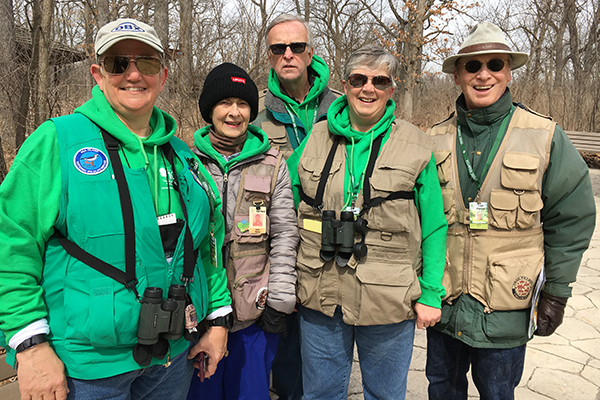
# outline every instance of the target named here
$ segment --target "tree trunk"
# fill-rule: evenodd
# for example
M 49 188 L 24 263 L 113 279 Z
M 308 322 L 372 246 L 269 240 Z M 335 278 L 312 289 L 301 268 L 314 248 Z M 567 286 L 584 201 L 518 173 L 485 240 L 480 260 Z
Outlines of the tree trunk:
M 168 39 L 169 35 L 169 29 L 168 10 L 169 0 L 157 0 L 155 6 L 154 27 L 165 50 L 166 51 L 169 47 Z
M 193 20 L 192 9 L 192 0 L 180 0 L 180 47 L 183 54 L 181 65 L 181 75 L 180 87 L 184 92 L 187 95 L 193 87 L 194 82 L 193 77 L 193 65 L 192 42 L 192 24 Z
M 109 5 L 109 0 L 97 0 L 97 11 L 96 9 L 97 15 L 96 13 L 97 28 L 99 29 L 105 25 L 109 22 L 110 22 Z
M 37 100 L 36 102 L 35 123 L 36 128 L 50 116 L 48 95 L 49 90 L 51 65 L 50 67 L 50 54 L 52 41 L 51 31 L 51 27 L 54 5 L 54 0 L 42 0 L 41 28 L 38 36 L 39 44 L 38 77 Z
M 17 115 L 15 139 L 15 147 L 19 148 L 24 141 L 26 136 L 26 125 L 29 112 L 29 103 L 31 95 L 31 88 L 36 87 L 35 80 L 37 73 L 39 54 L 39 42 L 38 38 L 41 24 L 41 13 L 40 4 L 37 0 L 32 3 L 32 26 L 31 30 L 32 50 L 27 73 L 22 85 L 19 103 L 19 110 Z
M 12 0 L 0 0 L 0 54 L 4 54 L 4 59 L 0 66 L 0 75 L 2 78 L 2 93 L 6 107 L 3 107 L 2 114 L 3 118 L 7 123 L 6 131 L 8 137 L 13 138 L 16 134 L 15 129 L 15 125 L 18 109 L 14 101 L 17 97 L 18 87 L 20 80 L 15 72 L 18 66 L 15 60 L 16 53 L 15 46 L 14 17 Z M 7 170 L 2 143 L 2 137 L 0 134 L 0 182 L 4 179 Z

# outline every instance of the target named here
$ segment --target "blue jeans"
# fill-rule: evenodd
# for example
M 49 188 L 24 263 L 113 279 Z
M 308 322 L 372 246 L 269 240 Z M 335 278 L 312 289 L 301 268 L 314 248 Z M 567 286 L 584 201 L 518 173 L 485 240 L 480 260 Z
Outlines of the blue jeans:
M 302 365 L 300 347 L 300 336 L 299 317 L 297 311 L 286 316 L 287 332 L 287 336 L 280 338 L 272 369 L 273 387 L 280 400 L 301 400 L 302 396 Z
M 265 332 L 254 323 L 248 327 L 239 331 L 229 333 L 227 346 L 229 353 L 228 357 L 224 357 L 219 363 L 215 374 L 202 383 L 197 375 L 198 370 L 194 374 L 188 395 L 186 400 L 269 400 L 270 371 L 280 335 Z
M 468 384 L 466 375 L 471 365 L 473 380 L 482 400 L 514 400 L 514 391 L 520 381 L 523 371 L 526 345 L 508 349 L 474 348 L 462 342 L 432 328 L 427 328 L 427 352 L 426 375 L 429 382 L 428 394 L 430 400 L 466 400 Z
M 194 370 L 193 361 L 187 359 L 188 350 L 173 358 L 170 366 L 166 368 L 162 365 L 155 365 L 147 368 L 141 369 L 102 379 L 86 380 L 67 378 L 70 393 L 66 396 L 68 400 L 94 400 L 98 399 L 109 400 L 153 400 L 176 399 L 185 399 Z
M 356 343 L 362 376 L 364 399 L 369 400 L 404 399 L 406 394 L 406 381 L 412 353 L 415 324 L 414 319 L 393 324 L 366 326 L 352 326 L 343 322 L 341 310 L 338 306 L 332 318 L 320 312 L 303 307 L 299 308 L 301 332 L 301 348 L 303 367 L 303 380 L 304 400 L 346 400 L 352 364 L 354 343 Z

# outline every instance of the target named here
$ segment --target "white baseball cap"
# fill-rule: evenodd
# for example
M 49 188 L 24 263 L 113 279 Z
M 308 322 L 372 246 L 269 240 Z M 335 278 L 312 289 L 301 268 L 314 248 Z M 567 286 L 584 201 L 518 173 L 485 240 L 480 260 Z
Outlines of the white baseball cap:
M 142 22 L 132 19 L 119 19 L 105 25 L 98 31 L 95 42 L 95 49 L 97 57 L 103 54 L 116 43 L 123 40 L 130 39 L 137 40 L 149 45 L 163 55 L 164 50 L 160 40 L 154 28 Z

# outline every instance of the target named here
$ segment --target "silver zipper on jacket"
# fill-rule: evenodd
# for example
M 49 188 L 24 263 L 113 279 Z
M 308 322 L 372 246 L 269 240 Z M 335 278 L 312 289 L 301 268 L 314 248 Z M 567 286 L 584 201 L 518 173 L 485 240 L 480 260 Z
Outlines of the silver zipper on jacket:
M 223 175 L 223 179 L 222 208 L 222 212 L 224 219 L 224 224 L 226 230 L 227 228 L 227 206 L 228 178 L 228 173 L 224 173 Z

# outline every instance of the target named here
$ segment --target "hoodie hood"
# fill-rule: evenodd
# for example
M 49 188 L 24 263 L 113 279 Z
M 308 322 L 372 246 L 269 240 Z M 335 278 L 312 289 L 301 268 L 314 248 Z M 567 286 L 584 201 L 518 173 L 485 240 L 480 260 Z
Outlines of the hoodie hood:
M 216 162 L 224 172 L 228 172 L 233 166 L 249 158 L 266 152 L 270 147 L 266 133 L 256 126 L 249 124 L 247 130 L 247 137 L 244 143 L 242 150 L 238 155 L 226 162 L 224 157 L 213 147 L 210 141 L 209 135 L 212 125 L 208 125 L 198 130 L 194 134 L 194 145 L 199 151 Z
M 120 141 L 127 156 L 132 168 L 137 168 L 144 167 L 146 161 L 142 152 L 144 152 L 143 146 L 148 146 L 153 147 L 162 145 L 169 141 L 176 131 L 176 122 L 171 116 L 156 107 L 154 107 L 149 123 L 152 129 L 152 134 L 146 138 L 141 138 L 129 130 L 118 117 L 100 89 L 96 84 L 92 91 L 92 98 L 81 106 L 76 108 L 74 112 L 83 114 L 97 125 L 104 129 Z M 137 156 L 142 157 L 139 161 Z
M 314 78 L 311 89 L 301 105 L 307 103 L 314 101 L 323 91 L 328 84 L 329 78 L 329 68 L 322 58 L 314 54 L 311 63 L 308 67 L 308 74 Z M 274 70 L 271 68 L 269 75 L 268 86 L 269 91 L 286 103 L 294 107 L 298 107 L 298 103 L 286 94 L 282 92 L 279 80 Z
M 363 137 L 367 136 L 375 138 L 380 135 L 388 132 L 391 125 L 395 118 L 394 113 L 395 107 L 395 103 L 392 99 L 387 100 L 385 112 L 381 119 L 367 132 L 362 132 L 354 130 L 351 125 L 349 111 L 349 107 L 346 95 L 343 95 L 335 100 L 331 105 L 327 114 L 327 121 L 329 129 L 333 134 L 345 137 L 349 139 L 354 139 L 354 141 L 360 141 Z

